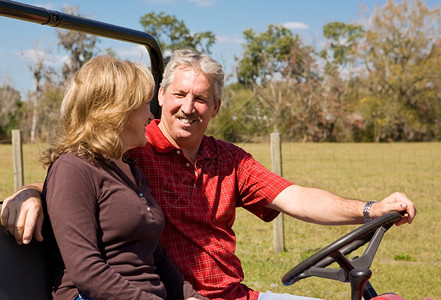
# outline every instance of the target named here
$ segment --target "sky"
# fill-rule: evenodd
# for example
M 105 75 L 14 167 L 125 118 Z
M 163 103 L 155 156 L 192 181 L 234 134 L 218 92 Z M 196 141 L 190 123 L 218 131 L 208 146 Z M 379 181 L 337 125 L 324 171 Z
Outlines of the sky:
M 164 12 L 183 21 L 191 32 L 201 32 L 210 31 L 214 33 L 217 39 L 215 45 L 211 48 L 213 57 L 223 65 L 227 74 L 231 74 L 234 69 L 234 56 L 242 56 L 243 30 L 251 28 L 257 33 L 266 31 L 270 24 L 283 25 L 302 37 L 306 44 L 319 48 L 323 40 L 322 29 L 325 24 L 336 21 L 347 23 L 360 22 L 367 16 L 371 15 L 375 7 L 382 8 L 387 0 L 223 0 L 128 0 L 120 1 L 98 0 L 50 0 L 30 1 L 18 1 L 18 2 L 62 12 L 66 6 L 77 6 L 82 16 L 103 22 L 142 31 L 139 21 L 142 16 L 153 11 L 157 13 Z M 48 64 L 59 70 L 66 58 L 66 54 L 56 46 L 58 41 L 55 28 L 0 16 L 0 86 L 9 83 L 23 94 L 32 89 L 32 77 L 29 68 L 35 55 L 35 49 L 43 50 L 45 60 Z M 122 58 L 149 64 L 148 54 L 142 46 L 100 37 L 99 49 L 104 49 L 110 47 Z M 432 9 L 441 4 L 441 0 L 426 0 L 425 3 Z

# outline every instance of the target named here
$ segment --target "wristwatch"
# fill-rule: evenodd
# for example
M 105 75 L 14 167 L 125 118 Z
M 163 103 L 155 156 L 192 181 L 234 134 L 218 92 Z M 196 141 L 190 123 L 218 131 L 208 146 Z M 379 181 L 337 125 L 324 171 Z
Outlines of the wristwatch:
M 365 223 L 366 223 L 372 220 L 372 218 L 370 216 L 370 211 L 372 204 L 376 203 L 376 201 L 370 201 L 366 203 L 363 209 L 363 215 Z

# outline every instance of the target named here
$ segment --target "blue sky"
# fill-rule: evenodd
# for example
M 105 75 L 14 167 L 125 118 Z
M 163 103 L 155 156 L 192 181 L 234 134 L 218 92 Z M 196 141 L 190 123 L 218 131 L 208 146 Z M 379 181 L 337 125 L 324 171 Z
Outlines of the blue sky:
M 211 31 L 216 35 L 217 41 L 212 50 L 212 56 L 224 65 L 227 73 L 231 72 L 234 55 L 241 55 L 244 29 L 252 28 L 257 32 L 265 31 L 269 24 L 277 24 L 286 26 L 304 38 L 307 44 L 319 46 L 322 40 L 322 26 L 330 22 L 337 21 L 349 23 L 362 21 L 365 10 L 370 16 L 375 6 L 382 7 L 387 0 L 212 0 L 127 0 L 123 1 L 93 0 L 41 1 L 22 1 L 20 2 L 61 12 L 66 5 L 78 6 L 82 15 L 99 21 L 139 30 L 143 30 L 139 22 L 140 17 L 150 12 L 164 12 L 184 21 L 189 30 L 194 32 Z M 35 53 L 34 49 L 39 49 L 45 53 L 45 60 L 58 69 L 66 57 L 57 47 L 56 29 L 50 27 L 4 17 L 0 17 L 0 86 L 9 81 L 13 87 L 23 93 L 32 88 L 32 78 L 27 66 L 32 63 L 32 58 Z M 111 47 L 116 51 L 119 57 L 137 61 L 143 56 L 142 62 L 148 63 L 148 58 L 137 45 L 102 38 L 98 48 L 103 49 Z M 440 4 L 441 0 L 430 0 L 425 2 L 431 9 Z

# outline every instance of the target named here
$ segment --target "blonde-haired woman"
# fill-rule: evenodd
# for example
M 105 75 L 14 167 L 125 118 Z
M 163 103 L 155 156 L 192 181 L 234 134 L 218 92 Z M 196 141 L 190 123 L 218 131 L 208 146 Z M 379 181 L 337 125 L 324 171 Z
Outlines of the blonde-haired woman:
M 195 292 L 189 283 L 185 282 L 160 245 L 159 240 L 164 224 L 164 217 L 159 207 L 152 197 L 147 181 L 135 162 L 124 154 L 129 150 L 146 144 L 145 127 L 153 118 L 149 107 L 154 91 L 154 81 L 150 71 L 141 65 L 107 56 L 99 56 L 90 60 L 68 81 L 66 93 L 61 106 L 61 114 L 56 136 L 50 148 L 45 151 L 41 158 L 44 165 L 49 167 L 43 190 L 44 207 L 46 212 L 45 228 L 48 236 L 54 237 L 61 254 L 56 271 L 53 292 L 54 299 L 190 299 L 206 299 Z

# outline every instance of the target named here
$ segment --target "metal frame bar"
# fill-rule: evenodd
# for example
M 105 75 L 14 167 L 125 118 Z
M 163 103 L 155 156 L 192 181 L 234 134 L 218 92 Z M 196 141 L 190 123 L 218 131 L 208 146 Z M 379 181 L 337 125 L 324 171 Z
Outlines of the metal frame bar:
M 155 95 L 151 107 L 152 112 L 156 118 L 160 118 L 160 108 L 158 102 L 157 95 L 162 77 L 164 66 L 162 54 L 160 47 L 156 39 L 148 33 L 114 25 L 82 17 L 72 15 L 57 11 L 54 11 L 41 7 L 34 6 L 13 1 L 0 0 L 0 16 L 2 16 L 59 28 L 76 31 L 117 40 L 144 45 L 149 53 L 152 73 L 154 77 L 156 85 L 155 90 Z

